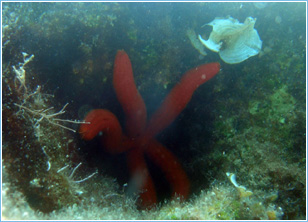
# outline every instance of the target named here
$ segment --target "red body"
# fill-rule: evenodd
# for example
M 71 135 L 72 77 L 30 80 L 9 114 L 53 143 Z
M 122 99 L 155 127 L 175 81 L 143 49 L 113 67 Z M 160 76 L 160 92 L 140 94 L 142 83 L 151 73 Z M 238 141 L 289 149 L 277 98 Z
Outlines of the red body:
M 155 188 L 147 167 L 145 160 L 145 155 L 161 169 L 169 183 L 172 189 L 172 195 L 175 197 L 187 198 L 189 194 L 190 182 L 185 172 L 176 157 L 154 138 L 155 136 L 171 124 L 187 105 L 196 89 L 201 85 L 216 75 L 220 69 L 219 63 L 214 63 L 202 65 L 188 71 L 171 91 L 158 109 L 147 123 L 147 114 L 145 104 L 136 87 L 133 76 L 132 66 L 128 56 L 124 51 L 118 51 L 115 59 L 114 68 L 113 84 L 118 99 L 124 111 L 126 118 L 125 135 L 122 130 L 117 118 L 109 110 L 99 109 L 93 110 L 86 116 L 85 121 L 91 124 L 82 124 L 79 131 L 83 139 L 90 140 L 94 138 L 99 132 L 103 132 L 102 141 L 105 148 L 111 153 L 119 153 L 127 151 L 127 157 L 128 165 L 135 190 L 140 192 L 139 197 L 139 203 L 144 208 L 150 208 L 156 204 L 157 200 Z

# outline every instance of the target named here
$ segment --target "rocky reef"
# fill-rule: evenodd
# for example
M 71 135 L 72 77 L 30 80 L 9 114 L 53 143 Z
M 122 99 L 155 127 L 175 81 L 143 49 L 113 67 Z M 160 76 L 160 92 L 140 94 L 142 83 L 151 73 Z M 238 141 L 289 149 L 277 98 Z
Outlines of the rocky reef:
M 2 211 L 3 219 L 21 220 L 120 219 L 201 220 L 306 219 L 306 20 L 305 3 L 269 3 L 258 8 L 252 3 L 97 3 L 3 2 L 2 65 L 2 133 L 3 137 L 2 150 Z M 136 197 L 128 195 L 129 179 L 124 155 L 115 156 L 104 152 L 98 140 L 84 142 L 76 132 L 86 113 L 93 108 L 103 108 L 112 111 L 124 124 L 124 114 L 116 98 L 112 85 L 113 60 L 118 49 L 124 49 L 132 61 L 136 84 L 150 115 L 186 71 L 203 63 L 220 62 L 222 70 L 217 76 L 196 91 L 187 107 L 171 125 L 156 138 L 168 147 L 179 159 L 191 182 L 190 196 L 187 201 L 170 200 L 170 190 L 156 166 L 150 165 L 150 171 L 158 188 L 159 206 L 150 210 L 138 210 L 136 204 Z M 202 55 L 192 46 L 186 32 L 190 29 L 198 33 L 210 31 L 200 27 L 220 15 L 229 15 L 241 21 L 250 16 L 259 19 L 255 26 L 262 40 L 262 52 L 236 65 L 225 64 L 216 53 L 208 51 Z M 235 184 L 226 175 L 228 171 L 238 176 Z M 251 193 L 245 196 L 237 186 L 245 186 Z

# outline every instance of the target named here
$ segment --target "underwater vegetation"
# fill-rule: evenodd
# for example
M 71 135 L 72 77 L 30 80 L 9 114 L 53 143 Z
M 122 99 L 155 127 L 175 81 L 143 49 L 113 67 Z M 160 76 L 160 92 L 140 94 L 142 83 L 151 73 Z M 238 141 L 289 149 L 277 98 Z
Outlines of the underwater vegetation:
M 62 219 L 107 219 L 199 220 L 306 219 L 306 213 L 306 13 L 306 3 L 225 3 L 59 3 L 3 2 L 2 21 L 2 93 L 3 97 L 2 104 L 2 219 L 23 219 L 27 220 Z M 189 194 L 185 201 L 180 198 L 172 198 L 172 189 L 160 166 L 146 157 L 145 161 L 156 190 L 157 205 L 150 209 L 138 209 L 139 195 L 133 192 L 132 183 L 126 161 L 127 151 L 114 156 L 103 149 L 99 135 L 90 141 L 84 141 L 78 132 L 81 125 L 87 126 L 86 114 L 92 109 L 107 109 L 117 117 L 120 125 L 125 129 L 125 113 L 118 101 L 113 85 L 114 59 L 118 50 L 125 50 L 131 60 L 136 88 L 142 97 L 148 116 L 152 116 L 163 100 L 181 80 L 183 74 L 194 67 L 207 63 L 220 62 L 221 70 L 212 80 L 201 86 L 194 93 L 190 101 L 174 121 L 156 136 L 157 141 L 163 144 L 177 159 L 190 182 Z M 194 32 L 209 36 L 210 28 L 201 26 L 221 16 L 230 16 L 242 23 L 247 17 L 258 18 L 254 26 L 263 42 L 260 53 L 238 64 L 225 64 L 217 54 L 205 48 L 197 51 L 190 39 L 196 40 Z M 160 126 L 165 121 L 157 121 Z

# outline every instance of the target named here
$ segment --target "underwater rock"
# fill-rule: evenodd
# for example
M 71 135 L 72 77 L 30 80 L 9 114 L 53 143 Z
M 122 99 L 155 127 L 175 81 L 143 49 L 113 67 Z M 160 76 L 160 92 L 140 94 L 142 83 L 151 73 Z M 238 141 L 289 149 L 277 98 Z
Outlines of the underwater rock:
M 244 23 L 240 23 L 237 19 L 230 17 L 226 19 L 224 18 L 216 18 L 211 22 L 206 25 L 214 26 L 208 40 L 204 40 L 199 34 L 199 39 L 203 45 L 204 45 L 209 49 L 215 52 L 218 52 L 220 56 L 223 61 L 230 64 L 234 64 L 239 63 L 247 59 L 252 56 L 257 55 L 260 51 L 262 46 L 262 42 L 258 34 L 257 30 L 254 29 L 255 19 L 251 17 L 247 17 Z

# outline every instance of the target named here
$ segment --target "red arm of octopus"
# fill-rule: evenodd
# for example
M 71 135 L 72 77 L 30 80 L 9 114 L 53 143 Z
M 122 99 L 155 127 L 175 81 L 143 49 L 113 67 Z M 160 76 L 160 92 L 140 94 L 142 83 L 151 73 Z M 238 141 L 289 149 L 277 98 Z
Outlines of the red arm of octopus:
M 182 77 L 180 81 L 171 91 L 167 96 L 158 110 L 154 113 L 149 122 L 145 134 L 146 138 L 152 138 L 156 136 L 160 132 L 173 122 L 175 118 L 179 115 L 186 106 L 190 100 L 195 90 L 202 84 L 206 82 L 215 76 L 219 72 L 220 68 L 219 63 L 211 63 L 209 64 L 202 65 L 190 70 Z
M 139 135 L 145 129 L 147 116 L 146 112 L 146 108 L 143 100 L 136 87 L 134 80 L 132 66 L 130 60 L 128 56 L 124 50 L 118 50 L 114 63 L 113 84 L 117 97 L 124 111 L 126 118 L 126 132 L 129 137 L 135 137 Z
M 189 196 L 190 183 L 188 178 L 185 172 L 182 168 L 179 162 L 175 156 L 160 143 L 153 139 L 149 143 L 148 147 L 145 151 L 147 156 L 161 169 L 172 188 L 172 197 L 180 197 L 185 199 Z
M 106 150 L 111 153 L 118 153 L 126 151 L 130 148 L 126 143 L 127 141 L 126 137 L 122 135 L 122 130 L 117 118 L 114 114 L 107 110 L 103 109 L 94 109 L 88 113 L 84 121 L 91 123 L 89 124 L 85 123 L 80 126 L 79 132 L 83 140 L 91 140 L 100 133 L 102 133 L 102 140 Z
M 132 190 L 130 191 L 133 192 L 140 192 L 139 194 L 138 205 L 143 209 L 149 209 L 155 206 L 156 202 L 157 202 L 156 193 L 155 189 L 154 184 L 148 170 L 144 157 L 143 151 L 144 150 L 136 148 L 138 149 L 132 149 L 128 152 L 127 157 L 128 165 L 131 176 L 130 186 Z

